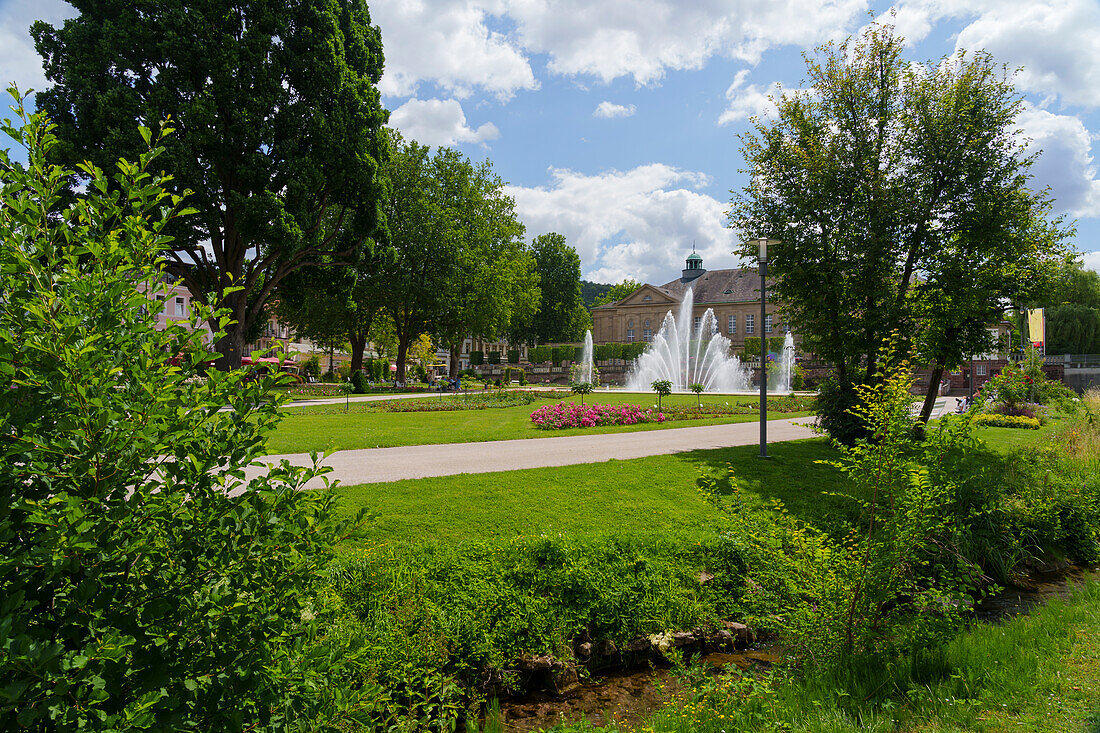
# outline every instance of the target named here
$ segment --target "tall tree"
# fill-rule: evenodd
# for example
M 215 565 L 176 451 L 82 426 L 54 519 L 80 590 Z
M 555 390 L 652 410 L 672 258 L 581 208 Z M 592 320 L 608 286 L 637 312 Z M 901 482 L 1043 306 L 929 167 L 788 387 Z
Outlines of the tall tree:
M 641 284 L 628 277 L 621 282 L 611 286 L 606 293 L 595 298 L 593 305 L 596 306 L 613 303 L 627 297 L 632 294 L 641 287 Z
M 526 340 L 537 340 L 542 342 L 565 341 L 577 341 L 583 338 L 584 329 L 591 323 L 590 316 L 582 298 L 580 277 L 581 273 L 580 260 L 575 250 L 567 244 L 564 236 L 557 233 L 548 233 L 537 236 L 532 242 L 530 250 L 535 260 L 541 294 L 538 311 L 534 316 L 529 326 L 519 326 L 514 329 L 517 336 Z
M 175 224 L 167 266 L 198 297 L 228 309 L 234 320 L 218 345 L 224 367 L 238 366 L 249 331 L 263 315 L 274 288 L 289 274 L 312 263 L 348 260 L 377 226 L 376 172 L 386 148 L 380 130 L 387 117 L 376 88 L 383 68 L 381 37 L 363 0 L 300 0 L 291 4 L 251 0 L 165 0 L 155 3 L 118 0 L 84 0 L 73 3 L 82 13 L 58 29 L 38 21 L 31 30 L 53 87 L 37 95 L 38 104 L 58 125 L 60 157 L 70 163 L 89 160 L 108 170 L 119 155 L 135 156 L 144 147 L 137 122 L 171 119 L 176 128 L 161 159 L 177 190 L 192 190 L 187 202 L 200 213 Z
M 902 58 L 903 43 L 890 25 L 874 24 L 856 39 L 820 48 L 818 59 L 807 59 L 809 91 L 779 98 L 776 120 L 761 119 L 742 139 L 751 177 L 750 183 L 734 196 L 730 224 L 750 236 L 769 236 L 783 241 L 769 250 L 769 270 L 778 277 L 774 293 L 807 348 L 835 364 L 840 384 L 849 391 L 858 382 L 872 382 L 879 367 L 879 350 L 893 331 L 914 342 L 934 368 L 930 388 L 965 354 L 988 347 L 987 324 L 998 318 L 1010 299 L 1021 299 L 1064 253 L 1065 229 L 1047 218 L 1049 200 L 1028 188 L 1030 160 L 1014 132 L 1020 101 L 1008 77 L 985 54 L 959 55 L 934 63 L 914 64 Z
M 393 155 L 387 170 L 390 193 L 384 207 L 395 257 L 383 276 L 387 312 L 392 317 L 398 341 L 396 378 L 403 382 L 406 358 L 410 345 L 423 333 L 435 334 L 452 352 L 465 336 L 494 336 L 512 322 L 530 313 L 537 298 L 531 261 L 520 244 L 524 229 L 515 217 L 512 200 L 503 194 L 504 185 L 487 164 L 476 166 L 452 149 L 441 148 L 432 156 L 426 148 L 391 131 Z

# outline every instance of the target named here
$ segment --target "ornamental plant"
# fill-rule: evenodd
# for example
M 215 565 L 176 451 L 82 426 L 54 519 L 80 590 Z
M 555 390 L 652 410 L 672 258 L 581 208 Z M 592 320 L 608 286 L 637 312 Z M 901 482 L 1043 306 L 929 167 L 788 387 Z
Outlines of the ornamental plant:
M 581 406 L 584 407 L 584 396 L 593 392 L 594 386 L 592 383 L 586 382 L 571 382 L 569 386 L 571 391 L 575 394 L 581 395 Z
M 531 419 L 536 428 L 545 430 L 612 425 L 628 425 L 651 422 L 662 423 L 667 419 L 663 413 L 633 405 L 581 405 L 560 403 L 556 405 L 540 407 L 531 414 Z
M 264 454 L 264 435 L 278 420 L 280 398 L 269 393 L 279 378 L 246 379 L 244 371 L 208 371 L 205 379 L 194 379 L 213 354 L 200 326 L 213 321 L 215 342 L 230 318 L 194 299 L 191 322 L 158 329 L 155 296 L 165 292 L 163 261 L 170 223 L 189 213 L 182 198 L 164 191 L 168 179 L 151 174 L 160 151 L 155 132 L 140 130 L 149 147 L 135 162 L 121 161 L 108 172 L 86 163 L 87 192 L 76 199 L 63 194 L 74 172 L 53 165 L 54 129 L 43 116 L 27 114 L 14 88 L 19 124 L 4 120 L 0 129 L 26 150 L 27 164 L 16 163 L 0 148 L 0 393 L 0 628 L 0 730 L 286 730 L 322 715 L 318 694 L 328 678 L 305 662 L 304 649 L 325 656 L 314 643 L 313 590 L 343 528 L 333 518 L 331 492 L 298 490 L 321 471 L 282 464 L 245 475 L 245 467 Z
M 652 388 L 657 394 L 658 398 L 658 410 L 660 410 L 662 397 L 670 395 L 672 390 L 672 383 L 668 380 L 656 380 L 650 384 Z
M 698 406 L 701 410 L 701 393 L 706 390 L 704 384 L 694 383 L 688 388 L 697 395 L 697 400 Z

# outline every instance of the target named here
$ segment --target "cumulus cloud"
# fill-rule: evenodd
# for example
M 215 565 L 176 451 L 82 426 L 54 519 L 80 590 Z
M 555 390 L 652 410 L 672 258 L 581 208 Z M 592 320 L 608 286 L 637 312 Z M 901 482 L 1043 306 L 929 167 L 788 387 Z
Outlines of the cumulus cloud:
M 1082 256 L 1084 268 L 1100 273 L 1100 250 L 1096 251 L 1086 252 Z
M 1095 160 L 1091 155 L 1092 137 L 1082 121 L 1077 116 L 1056 114 L 1026 104 L 1018 120 L 1024 135 L 1029 138 L 1028 152 L 1042 151 L 1032 170 L 1037 185 L 1050 187 L 1056 200 L 1058 209 L 1078 217 L 1100 217 L 1100 181 Z
M 397 129 L 406 137 L 428 146 L 450 146 L 460 143 L 481 143 L 499 138 L 500 133 L 497 127 L 488 121 L 475 129 L 468 126 L 465 114 L 459 101 L 455 99 L 433 99 L 421 100 L 413 98 L 391 113 L 390 124 Z
M 725 94 L 727 101 L 727 108 L 720 116 L 718 122 L 721 125 L 748 119 L 755 116 L 772 116 L 776 109 L 776 102 L 783 94 L 782 86 L 777 82 L 773 82 L 766 88 L 751 84 L 745 85 L 749 73 L 748 69 L 737 72 Z
M 681 270 L 693 243 L 711 268 L 734 265 L 735 259 L 730 253 L 735 245 L 733 234 L 726 226 L 725 204 L 698 190 L 710 182 L 704 174 L 655 163 L 624 171 L 613 170 L 593 175 L 551 167 L 549 185 L 542 187 L 509 186 L 507 193 L 516 200 L 516 209 L 530 236 L 552 231 L 562 233 L 579 254 L 586 277 L 605 282 L 617 282 L 627 277 L 650 282 L 664 283 Z
M 606 118 L 627 117 L 634 115 L 636 111 L 636 106 L 632 104 L 624 105 L 615 104 L 609 101 L 603 101 L 597 107 L 593 113 L 594 117 Z
M 506 99 L 519 90 L 539 87 L 525 53 L 510 35 L 490 28 L 492 14 L 500 11 L 495 2 L 436 0 L 379 0 L 371 3 L 372 19 L 381 29 L 385 54 L 385 71 L 380 88 L 383 93 L 394 96 L 406 96 L 416 93 L 421 81 L 430 81 L 459 98 L 464 98 L 477 88 Z
M 755 64 L 766 49 L 782 45 L 806 46 L 843 35 L 866 6 L 864 0 L 702 0 L 688 4 L 673 0 L 651 0 L 642 6 L 610 0 L 378 0 L 371 5 L 375 21 L 381 26 L 386 52 L 386 71 L 381 89 L 388 95 L 413 95 L 421 82 L 433 82 L 460 99 L 476 88 L 507 98 L 519 90 L 538 88 L 530 59 L 544 54 L 549 72 L 570 76 L 589 75 L 606 82 L 621 77 L 632 77 L 639 86 L 659 81 L 668 70 L 698 69 L 714 56 L 742 59 Z
M 0 86 L 6 87 L 13 82 L 22 90 L 30 89 L 41 90 L 48 86 L 42 67 L 42 60 L 36 51 L 28 30 L 34 21 L 41 19 L 56 26 L 77 14 L 73 7 L 59 0 L 40 0 L 34 3 L 24 2 L 0 2 Z

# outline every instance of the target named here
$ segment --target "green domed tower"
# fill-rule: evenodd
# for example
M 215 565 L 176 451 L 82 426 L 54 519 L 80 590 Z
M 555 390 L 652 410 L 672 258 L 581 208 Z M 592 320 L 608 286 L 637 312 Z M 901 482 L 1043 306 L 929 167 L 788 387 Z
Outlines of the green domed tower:
M 702 266 L 703 262 L 702 257 L 696 253 L 693 248 L 693 252 L 687 257 L 686 266 L 682 273 L 681 281 L 685 283 L 692 281 L 707 272 Z

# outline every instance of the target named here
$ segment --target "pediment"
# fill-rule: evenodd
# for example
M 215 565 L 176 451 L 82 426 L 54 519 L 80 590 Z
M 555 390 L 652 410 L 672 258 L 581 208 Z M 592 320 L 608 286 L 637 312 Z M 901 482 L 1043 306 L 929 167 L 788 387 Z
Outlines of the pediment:
M 633 293 L 614 304 L 618 306 L 655 305 L 670 305 L 679 303 L 679 300 L 671 296 L 667 293 L 649 284 L 645 284 Z

